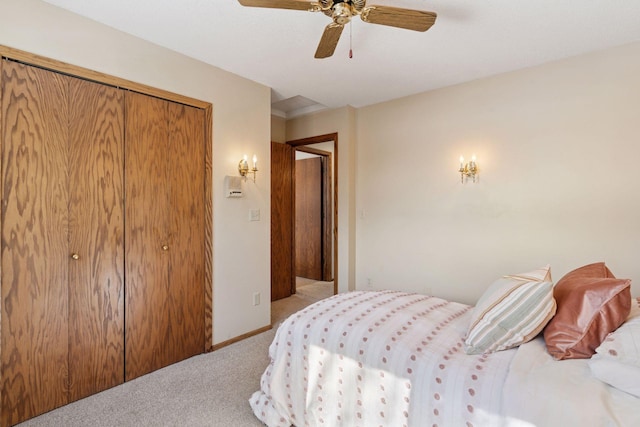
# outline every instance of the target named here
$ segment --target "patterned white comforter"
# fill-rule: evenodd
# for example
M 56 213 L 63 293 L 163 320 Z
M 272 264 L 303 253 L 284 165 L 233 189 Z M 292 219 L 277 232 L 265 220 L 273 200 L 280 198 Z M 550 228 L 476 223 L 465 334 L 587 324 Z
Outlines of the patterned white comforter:
M 261 378 L 261 389 L 251 397 L 250 403 L 256 416 L 269 426 L 467 426 L 506 425 L 517 422 L 501 416 L 502 390 L 515 349 L 487 355 L 466 355 L 463 349 L 463 338 L 468 326 L 471 307 L 430 296 L 392 291 L 370 292 L 359 291 L 338 295 L 319 302 L 291 316 L 279 328 L 269 350 L 272 361 Z
M 261 379 L 261 390 L 254 393 L 250 400 L 255 415 L 270 427 L 281 426 L 384 426 L 476 426 L 564 427 L 640 426 L 640 399 L 611 387 L 595 378 L 588 367 L 588 359 L 556 361 L 549 355 L 541 337 L 514 349 L 486 355 L 466 355 L 463 349 L 463 338 L 468 327 L 471 307 L 429 296 L 389 291 L 340 294 L 312 305 L 288 318 L 278 330 L 269 350 L 271 361 Z

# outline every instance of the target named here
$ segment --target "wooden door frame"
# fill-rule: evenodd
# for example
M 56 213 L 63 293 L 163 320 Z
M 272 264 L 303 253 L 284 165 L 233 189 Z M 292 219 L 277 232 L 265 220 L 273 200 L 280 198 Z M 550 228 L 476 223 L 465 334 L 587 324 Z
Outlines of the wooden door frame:
M 294 166 L 295 164 L 295 151 L 309 145 L 327 142 L 334 142 L 333 161 L 333 214 L 331 231 L 333 235 L 333 245 L 334 249 L 333 254 L 333 273 L 334 280 L 333 293 L 337 295 L 338 289 L 338 211 L 338 133 L 332 133 L 294 140 L 288 141 L 285 143 L 293 147 L 292 154 L 294 157 Z M 295 245 L 295 227 L 292 222 L 293 240 Z M 295 187 L 295 179 L 293 184 Z
M 204 345 L 203 352 L 213 351 L 213 188 L 212 144 L 213 138 L 213 107 L 211 103 L 127 80 L 66 63 L 6 46 L 0 44 L 0 57 L 38 67 L 107 85 L 113 86 L 123 89 L 133 91 L 202 109 L 205 117 L 204 130 L 205 156 L 203 160 L 205 169 L 204 184 L 204 218 L 205 224 L 204 271 L 204 280 L 203 287 L 204 307 L 203 319 L 204 325 Z
M 301 146 L 293 149 L 297 151 L 312 154 L 319 156 L 323 159 L 321 163 L 321 215 L 322 219 L 321 252 L 321 271 L 322 281 L 333 281 L 332 263 L 328 261 L 332 259 L 332 237 L 333 233 L 332 226 L 333 220 L 331 212 L 332 200 L 331 194 L 332 182 L 332 174 L 330 165 L 333 165 L 333 157 L 331 152 L 320 150 L 306 146 Z

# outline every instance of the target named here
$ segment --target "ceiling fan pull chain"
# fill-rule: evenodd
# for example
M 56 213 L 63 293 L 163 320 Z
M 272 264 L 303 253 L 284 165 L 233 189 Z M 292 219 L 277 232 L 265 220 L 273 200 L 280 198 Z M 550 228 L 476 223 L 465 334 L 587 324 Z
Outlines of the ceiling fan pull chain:
M 351 20 L 349 24 L 350 30 L 350 42 L 349 57 L 350 59 L 353 58 L 352 45 L 352 22 Z

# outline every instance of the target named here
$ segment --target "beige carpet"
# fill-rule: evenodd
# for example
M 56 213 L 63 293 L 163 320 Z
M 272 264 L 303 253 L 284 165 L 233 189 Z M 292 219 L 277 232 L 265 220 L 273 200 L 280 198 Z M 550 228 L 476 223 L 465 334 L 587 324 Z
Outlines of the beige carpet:
M 20 427 L 153 427 L 157 426 L 218 427 L 236 426 L 243 427 L 264 426 L 253 414 L 248 402 L 252 393 L 258 390 L 260 377 L 268 364 L 268 347 L 276 333 L 274 329 L 210 353 L 193 357 L 92 396 L 62 407 L 21 424 Z
M 315 302 L 333 295 L 334 291 L 333 282 L 316 281 L 304 278 L 298 277 L 296 281 L 296 293 L 289 297 L 278 300 L 271 303 L 271 324 L 275 329 L 285 319 L 291 314 Z
M 264 426 L 253 415 L 248 400 L 252 393 L 258 390 L 260 378 L 268 363 L 268 347 L 273 339 L 277 325 L 274 323 L 274 329 L 223 348 L 214 352 L 193 357 L 103 392 L 70 404 L 20 424 L 21 427 L 121 427 L 136 426 L 241 427 Z M 272 303 L 272 312 L 276 312 L 277 324 L 294 312 L 322 298 L 333 295 L 333 282 L 318 282 L 308 283 L 302 280 L 294 296 Z

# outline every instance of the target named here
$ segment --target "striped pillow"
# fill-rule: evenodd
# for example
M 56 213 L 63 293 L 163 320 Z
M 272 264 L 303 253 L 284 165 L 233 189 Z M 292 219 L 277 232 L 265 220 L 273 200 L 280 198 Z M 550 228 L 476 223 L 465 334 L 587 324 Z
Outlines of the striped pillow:
M 482 296 L 473 311 L 470 325 L 465 341 L 465 351 L 469 354 L 477 354 L 490 353 L 515 347 L 536 337 L 556 312 L 556 303 L 553 297 L 553 283 L 551 277 L 549 264 L 548 266 L 526 273 L 505 276 L 495 281 Z

